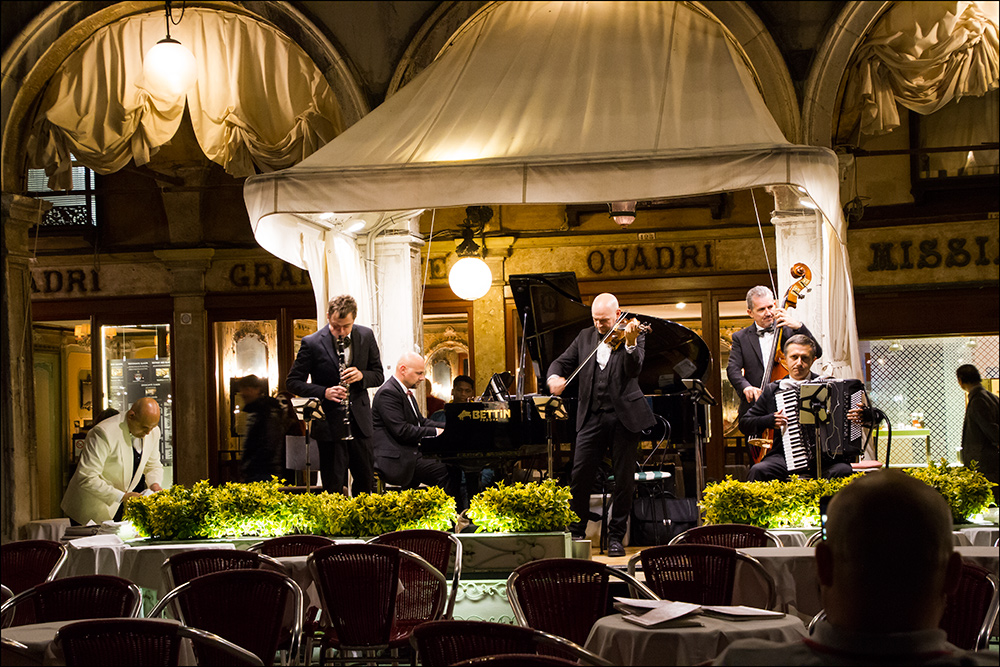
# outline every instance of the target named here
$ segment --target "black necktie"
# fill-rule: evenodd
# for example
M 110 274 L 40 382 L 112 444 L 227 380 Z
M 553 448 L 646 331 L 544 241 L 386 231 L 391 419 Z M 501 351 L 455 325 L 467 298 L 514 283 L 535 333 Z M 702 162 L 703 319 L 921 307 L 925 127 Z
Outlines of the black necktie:
M 421 415 L 413 393 L 411 390 L 407 390 L 408 401 L 419 421 Z

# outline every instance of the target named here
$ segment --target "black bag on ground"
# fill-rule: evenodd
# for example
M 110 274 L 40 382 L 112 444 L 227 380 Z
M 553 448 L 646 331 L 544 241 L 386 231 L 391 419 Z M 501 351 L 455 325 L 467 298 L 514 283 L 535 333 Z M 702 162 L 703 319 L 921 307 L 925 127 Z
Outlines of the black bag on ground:
M 698 524 L 699 512 L 696 498 L 677 498 L 667 492 L 662 493 L 641 491 L 641 484 L 632 505 L 630 537 L 629 542 L 630 546 L 651 546 L 667 544 L 673 537 Z

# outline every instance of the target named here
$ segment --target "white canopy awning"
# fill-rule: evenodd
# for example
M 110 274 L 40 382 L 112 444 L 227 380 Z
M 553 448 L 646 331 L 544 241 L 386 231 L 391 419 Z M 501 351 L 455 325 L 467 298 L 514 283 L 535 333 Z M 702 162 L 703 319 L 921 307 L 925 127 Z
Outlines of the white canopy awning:
M 395 95 L 334 140 L 294 167 L 247 179 L 245 198 L 256 238 L 262 246 L 286 261 L 309 268 L 310 247 L 358 218 L 371 222 L 385 212 L 482 204 L 567 204 L 668 198 L 781 184 L 797 185 L 823 212 L 831 242 L 828 270 L 844 274 L 833 282 L 848 290 L 837 303 L 850 313 L 843 343 L 827 341 L 828 358 L 860 369 L 839 191 L 837 158 L 829 149 L 788 144 L 767 109 L 749 65 L 723 25 L 694 2 L 505 2 L 488 4 L 465 23 L 434 62 Z

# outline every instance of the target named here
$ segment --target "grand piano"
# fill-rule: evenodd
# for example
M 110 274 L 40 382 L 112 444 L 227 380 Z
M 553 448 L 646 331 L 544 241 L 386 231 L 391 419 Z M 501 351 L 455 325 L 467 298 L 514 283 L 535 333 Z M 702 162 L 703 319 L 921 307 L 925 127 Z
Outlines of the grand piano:
M 547 453 L 550 436 L 556 444 L 572 440 L 576 405 L 576 382 L 571 383 L 562 396 L 562 409 L 557 410 L 548 396 L 523 394 L 522 368 L 516 388 L 511 388 L 501 375 L 494 375 L 483 395 L 487 400 L 445 406 L 446 423 L 442 435 L 422 440 L 421 453 L 469 468 L 514 461 Z M 705 380 L 713 364 L 707 344 L 694 332 L 676 322 L 637 314 L 639 320 L 652 328 L 644 337 L 645 360 L 638 381 L 652 408 L 669 426 L 669 442 L 676 447 L 693 447 L 704 422 L 704 410 L 686 394 L 685 380 Z M 524 326 L 524 342 L 541 389 L 549 364 L 568 347 L 583 328 L 593 326 L 589 307 L 583 303 L 574 272 L 511 275 L 510 284 L 520 320 Z M 659 432 L 652 433 L 645 439 L 659 440 L 668 435 L 658 423 Z

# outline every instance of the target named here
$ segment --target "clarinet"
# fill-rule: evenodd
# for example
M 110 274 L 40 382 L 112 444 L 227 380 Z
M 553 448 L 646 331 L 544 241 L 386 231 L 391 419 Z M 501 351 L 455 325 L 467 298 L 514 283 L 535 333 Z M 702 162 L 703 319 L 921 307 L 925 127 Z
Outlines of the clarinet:
M 341 380 L 341 386 L 344 386 L 347 391 L 346 395 L 342 403 L 343 411 L 343 421 L 345 428 L 345 434 L 342 440 L 353 440 L 350 421 L 350 385 L 343 380 L 344 373 L 347 367 L 343 337 L 336 337 L 334 340 L 338 355 Z

